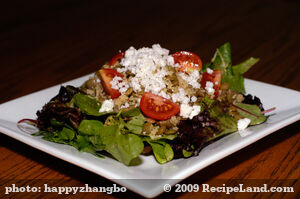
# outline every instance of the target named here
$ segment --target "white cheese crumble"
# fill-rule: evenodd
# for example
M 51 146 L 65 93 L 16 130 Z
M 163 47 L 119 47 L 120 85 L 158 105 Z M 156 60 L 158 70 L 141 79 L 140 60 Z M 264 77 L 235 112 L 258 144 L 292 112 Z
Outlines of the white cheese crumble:
M 181 104 L 180 109 L 180 116 L 184 117 L 182 118 L 187 118 L 192 119 L 194 116 L 199 114 L 201 110 L 201 106 L 196 105 L 192 106 L 191 106 L 187 104 Z
M 158 95 L 167 99 L 170 99 L 170 96 L 163 91 L 161 91 Z
M 129 85 L 122 81 L 122 77 L 116 76 L 115 76 L 110 83 L 112 85 L 111 88 L 112 88 L 119 91 L 119 92 L 123 94 L 123 93 L 127 91 L 129 87 Z
M 120 107 L 121 109 L 128 108 L 130 106 L 128 102 L 127 102 Z
M 172 96 L 172 100 L 174 103 L 178 102 L 184 104 L 188 104 L 190 101 L 190 97 L 186 95 L 186 93 L 183 88 L 179 88 L 179 92 L 177 93 L 173 93 Z
M 239 131 L 241 131 L 247 128 L 251 121 L 249 118 L 245 118 L 243 119 L 239 119 L 237 122 L 237 126 Z
M 199 71 L 198 70 L 194 70 L 188 74 L 186 73 L 180 72 L 178 75 L 183 79 L 190 85 L 194 88 L 199 89 L 200 87 L 200 83 L 198 82 L 200 75 Z
M 190 114 L 189 118 L 191 119 L 195 116 L 199 114 L 201 110 L 201 106 L 195 105 L 191 108 L 193 108 L 192 112 Z
M 114 103 L 112 99 L 107 100 L 103 101 L 102 105 L 99 111 L 100 112 L 109 112 L 113 111 Z
M 212 95 L 215 91 L 213 87 L 214 85 L 212 82 L 208 81 L 206 83 L 205 89 L 208 93 L 212 93 Z
M 191 98 L 191 102 L 196 102 L 197 101 L 197 97 L 193 96 Z
M 132 47 L 125 51 L 125 55 L 121 62 L 122 67 L 117 69 L 118 72 L 123 73 L 129 70 L 135 76 L 129 81 L 129 86 L 133 88 L 134 92 L 138 92 L 143 90 L 144 88 L 145 92 L 150 92 L 154 94 L 158 94 L 164 88 L 166 88 L 166 85 L 163 79 L 168 73 L 166 65 L 174 66 L 174 58 L 169 54 L 169 50 L 163 48 L 158 44 L 153 44 L 152 48 L 148 48 L 144 47 L 139 49 Z
M 213 72 L 213 70 L 209 68 L 207 68 L 206 71 L 208 74 L 212 74 Z

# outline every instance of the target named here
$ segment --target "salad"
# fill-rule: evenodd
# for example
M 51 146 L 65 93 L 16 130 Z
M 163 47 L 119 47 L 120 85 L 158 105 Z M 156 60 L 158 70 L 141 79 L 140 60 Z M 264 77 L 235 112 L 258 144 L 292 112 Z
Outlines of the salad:
M 47 141 L 70 145 L 81 151 L 88 152 L 100 157 L 110 156 L 127 165 L 137 165 L 141 155 L 153 155 L 159 164 L 163 164 L 177 158 L 187 158 L 198 155 L 202 148 L 224 136 L 237 131 L 242 131 L 249 126 L 261 124 L 267 120 L 265 113 L 274 109 L 265 111 L 259 98 L 245 93 L 243 74 L 259 60 L 252 57 L 241 63 L 233 65 L 231 61 L 231 50 L 229 42 L 218 48 L 209 63 L 204 64 L 197 54 L 186 51 L 181 51 L 171 54 L 157 43 L 150 48 L 145 47 L 138 49 L 131 47 L 127 50 L 116 55 L 109 62 L 104 64 L 97 72 L 79 87 L 69 86 L 61 86 L 59 93 L 55 96 L 38 111 L 36 120 L 23 119 L 19 122 L 29 122 L 39 128 L 39 132 L 33 135 L 40 136 Z

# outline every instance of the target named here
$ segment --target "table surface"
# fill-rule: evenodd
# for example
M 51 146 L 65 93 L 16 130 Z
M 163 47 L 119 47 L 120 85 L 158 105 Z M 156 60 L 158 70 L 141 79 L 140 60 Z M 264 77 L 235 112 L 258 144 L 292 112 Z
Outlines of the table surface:
M 247 78 L 282 86 L 300 91 L 300 3 L 295 1 L 270 1 L 265 0 L 239 1 L 157 1 L 133 1 L 127 2 L 119 0 L 109 1 L 82 1 L 74 0 L 52 1 L 36 1 L 31 0 L 8 3 L 1 7 L 0 30 L 0 64 L 1 68 L 0 103 L 70 80 L 95 71 L 119 50 L 125 50 L 130 46 L 141 47 L 159 43 L 173 52 L 184 49 L 197 53 L 205 63 L 210 59 L 216 47 L 230 40 L 232 47 L 233 63 L 237 63 L 251 56 L 260 58 L 260 62 L 245 74 Z M 300 122 L 298 121 L 227 157 L 196 173 L 184 181 L 184 183 L 210 184 L 224 182 L 226 185 L 243 181 L 247 184 L 261 180 L 271 184 L 290 184 L 287 179 L 298 179 L 300 175 Z M 60 186 L 74 185 L 78 186 L 86 184 L 95 185 L 100 182 L 109 184 L 108 180 L 30 147 L 5 135 L 0 134 L 0 178 L 3 184 L 17 181 L 26 185 L 50 183 Z M 294 180 L 293 184 L 295 193 L 267 193 L 236 194 L 227 195 L 223 193 L 165 193 L 159 198 L 198 198 L 204 195 L 207 198 L 231 197 L 258 198 L 299 198 L 300 183 Z M 67 197 L 112 198 L 138 198 L 136 194 L 130 192 L 123 194 L 83 193 Z M 14 197 L 38 198 L 42 195 L 15 193 Z M 59 195 L 44 194 L 42 196 L 51 198 Z

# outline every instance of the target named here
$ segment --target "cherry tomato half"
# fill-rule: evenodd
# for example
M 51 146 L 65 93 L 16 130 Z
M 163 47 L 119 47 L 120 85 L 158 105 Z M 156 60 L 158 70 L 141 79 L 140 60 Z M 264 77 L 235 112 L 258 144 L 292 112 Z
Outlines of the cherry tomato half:
M 117 62 L 125 56 L 125 52 L 121 52 L 119 53 L 112 58 L 109 63 L 110 66 L 114 66 Z
M 180 71 L 189 73 L 190 72 L 194 70 L 194 69 L 201 70 L 202 66 L 202 62 L 199 56 L 191 52 L 184 51 L 181 51 L 177 52 L 172 55 L 174 59 L 174 63 L 176 64 L 177 63 L 181 66 L 179 69 Z
M 216 98 L 219 94 L 219 90 L 221 85 L 222 72 L 219 70 L 213 70 L 212 74 L 208 73 L 209 72 L 205 72 L 202 74 L 201 85 L 204 89 L 206 86 L 206 82 L 210 81 L 211 82 L 215 85 L 213 87 L 215 91 L 214 94 Z
M 112 81 L 115 76 L 123 77 L 122 76 L 122 74 L 121 74 L 115 70 L 114 69 L 110 69 L 106 68 L 107 69 L 100 69 L 99 71 L 100 75 L 101 83 L 106 93 L 111 96 L 112 99 L 118 98 L 121 94 L 119 91 L 112 88 L 110 87 L 112 86 L 110 82 Z
M 180 110 L 180 106 L 177 104 L 172 102 L 172 101 L 157 95 L 146 92 L 145 92 L 141 99 L 140 104 L 141 109 L 144 114 L 149 117 L 156 120 L 166 120 L 177 114 Z

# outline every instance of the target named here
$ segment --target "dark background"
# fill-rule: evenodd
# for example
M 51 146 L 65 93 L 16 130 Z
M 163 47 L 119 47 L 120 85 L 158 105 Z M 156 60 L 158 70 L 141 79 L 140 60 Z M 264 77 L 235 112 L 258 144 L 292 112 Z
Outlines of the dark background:
M 125 50 L 132 46 L 137 48 L 158 43 L 172 52 L 187 50 L 197 53 L 205 63 L 210 60 L 216 48 L 229 40 L 232 46 L 233 63 L 237 63 L 251 56 L 260 58 L 260 62 L 246 73 L 246 77 L 300 91 L 300 1 L 251 0 L 241 1 L 237 0 L 227 1 L 214 0 L 202 1 L 129 1 L 115 0 L 107 1 L 50 0 L 38 1 L 28 0 L 26 1 L 1 1 L 0 9 L 0 103 L 94 72 L 120 50 Z M 234 179 L 299 179 L 300 173 L 300 125 L 299 121 L 288 126 L 195 174 L 183 182 L 188 183 L 212 183 L 222 179 L 229 183 Z M 31 179 L 52 179 L 56 186 L 71 185 L 81 186 L 86 183 L 93 184 L 110 182 L 103 178 L 32 148 L 20 142 L 1 134 L 0 139 L 0 180 L 2 184 L 4 179 L 23 179 L 23 185 L 32 183 Z M 257 194 L 242 195 L 243 198 L 299 198 L 300 183 L 294 183 L 296 193 L 292 195 L 282 193 L 269 195 Z M 212 194 L 204 196 L 200 193 L 186 193 L 184 194 L 165 194 L 161 197 L 197 198 L 202 197 L 209 198 L 230 197 L 223 194 Z M 93 198 L 134 198 L 138 196 L 131 193 L 127 195 L 115 195 L 95 194 Z M 230 195 L 237 198 L 241 195 Z
M 93 72 L 102 64 L 109 59 L 119 50 L 125 50 L 131 46 L 137 47 L 150 46 L 154 43 L 159 43 L 172 52 L 180 50 L 189 50 L 195 52 L 206 62 L 212 57 L 215 48 L 228 41 L 232 44 L 233 63 L 237 63 L 251 56 L 262 58 L 260 62 L 255 67 L 260 69 L 260 74 L 254 74 L 256 70 L 251 70 L 245 75 L 250 78 L 299 90 L 299 84 L 290 81 L 290 75 L 299 74 L 300 32 L 300 5 L 298 1 L 215 1 L 123 1 L 119 0 L 105 1 L 78 1 L 74 0 L 50 1 L 29 1 L 11 1 L 0 6 L 0 56 L 1 76 L 0 92 L 7 94 L 0 99 L 0 103 L 22 95 Z M 281 73 L 277 76 L 273 73 Z M 29 85 L 25 87 L 19 85 Z

